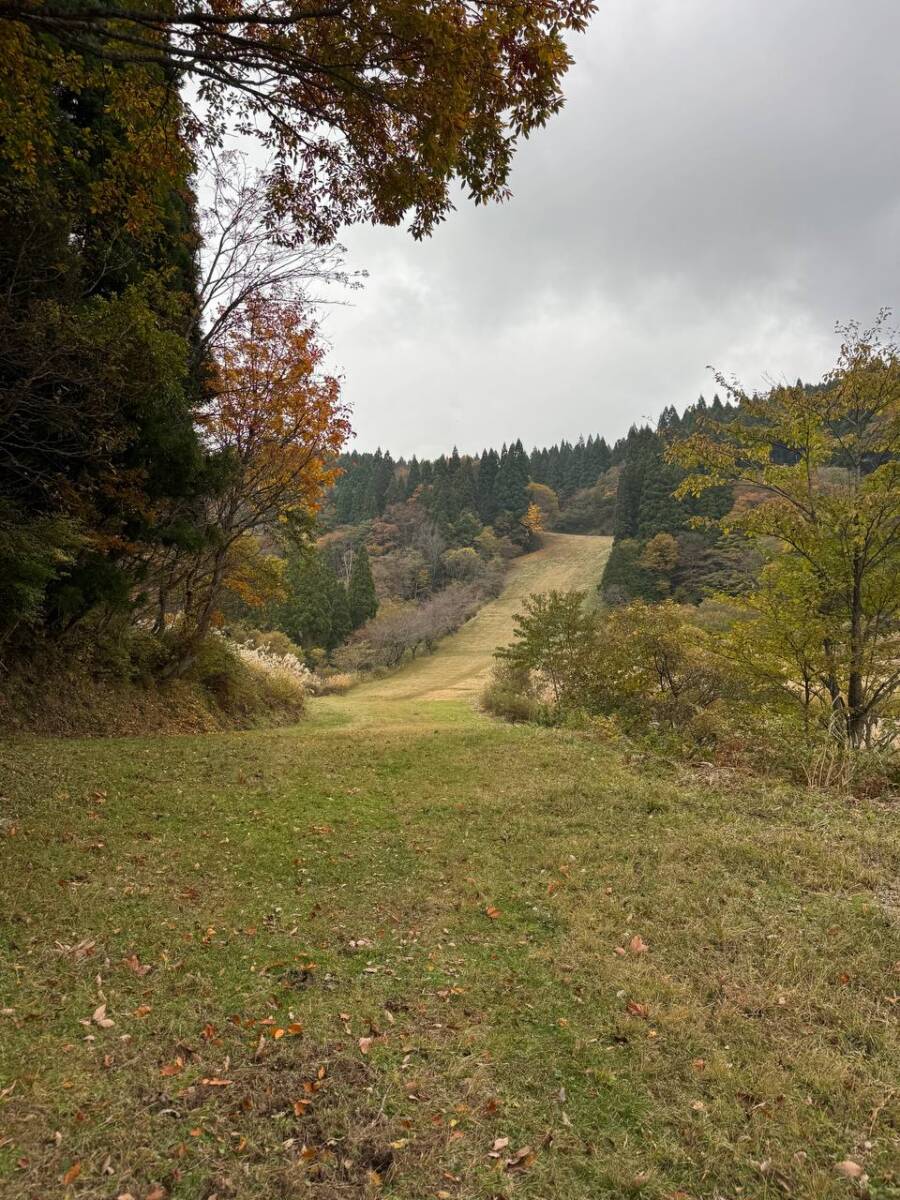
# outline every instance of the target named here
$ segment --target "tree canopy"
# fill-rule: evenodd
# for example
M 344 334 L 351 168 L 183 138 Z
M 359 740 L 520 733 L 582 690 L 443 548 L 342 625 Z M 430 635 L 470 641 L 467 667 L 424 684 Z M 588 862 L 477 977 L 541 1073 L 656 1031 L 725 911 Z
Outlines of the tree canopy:
M 216 143 L 229 130 L 260 137 L 275 159 L 266 185 L 273 210 L 291 213 L 299 231 L 318 240 L 331 240 L 342 223 L 365 220 L 394 225 L 408 217 L 415 235 L 427 234 L 453 207 L 452 186 L 457 180 L 477 202 L 504 198 L 515 144 L 560 109 L 563 100 L 560 83 L 570 63 L 566 34 L 584 29 L 594 7 L 593 0 L 523 0 L 511 5 L 475 0 L 394 0 L 374 6 L 362 0 L 326 0 L 321 4 L 283 0 L 175 0 L 171 3 L 7 0 L 0 7 L 0 19 L 13 27 L 7 49 L 65 72 L 73 55 L 107 68 L 157 69 L 173 94 L 187 83 L 194 98 L 187 125 L 194 135 Z M 19 154 L 27 160 L 30 147 L 20 144 Z

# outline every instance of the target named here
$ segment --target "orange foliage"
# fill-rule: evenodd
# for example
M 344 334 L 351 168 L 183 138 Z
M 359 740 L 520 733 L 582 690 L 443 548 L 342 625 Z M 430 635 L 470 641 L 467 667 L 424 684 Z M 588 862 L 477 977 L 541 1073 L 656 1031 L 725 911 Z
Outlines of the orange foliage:
M 200 425 L 209 444 L 232 458 L 233 480 L 219 501 L 220 528 L 238 534 L 283 519 L 296 510 L 316 510 L 323 491 L 335 477 L 334 459 L 351 431 L 345 407 L 341 404 L 339 380 L 321 372 L 323 353 L 314 324 L 308 320 L 301 304 L 254 298 L 233 324 L 222 350 L 216 398 L 201 418 Z
M 522 519 L 522 523 L 525 527 L 532 535 L 536 535 L 543 531 L 543 514 L 541 509 L 536 503 L 531 502 L 528 506 L 525 516 Z

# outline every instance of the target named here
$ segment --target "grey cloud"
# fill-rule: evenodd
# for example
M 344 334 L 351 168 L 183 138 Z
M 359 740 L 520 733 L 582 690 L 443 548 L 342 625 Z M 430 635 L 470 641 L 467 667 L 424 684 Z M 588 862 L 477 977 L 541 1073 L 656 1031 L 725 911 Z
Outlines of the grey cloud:
M 711 386 L 704 367 L 711 362 L 757 383 L 765 373 L 818 376 L 833 356 L 832 323 L 852 315 L 868 319 L 880 305 L 900 300 L 900 181 L 896 129 L 900 100 L 900 5 L 894 0 L 603 0 L 589 33 L 574 43 L 566 109 L 519 152 L 510 204 L 476 209 L 461 200 L 458 210 L 430 241 L 419 245 L 400 230 L 350 230 L 346 238 L 355 264 L 368 266 L 371 281 L 350 309 L 333 310 L 326 321 L 336 360 L 344 366 L 362 447 L 381 443 L 399 453 L 475 448 L 513 436 L 543 442 L 594 430 L 616 437 L 636 418 L 655 415 L 665 404 L 683 405 Z

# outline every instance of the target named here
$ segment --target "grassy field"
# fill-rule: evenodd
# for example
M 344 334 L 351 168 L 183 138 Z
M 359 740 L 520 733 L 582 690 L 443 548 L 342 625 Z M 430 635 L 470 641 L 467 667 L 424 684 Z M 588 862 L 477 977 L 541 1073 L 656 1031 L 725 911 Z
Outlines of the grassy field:
M 0 1196 L 203 1200 L 368 1197 L 465 1200 L 649 1197 L 653 1200 L 900 1197 L 898 993 L 900 989 L 900 844 L 897 809 L 639 761 L 578 734 L 497 724 L 478 714 L 468 699 L 438 699 L 464 678 L 437 657 L 426 665 L 438 674 L 315 702 L 310 720 L 295 729 L 223 735 L 90 741 L 12 740 L 0 746 L 2 965 L 0 997 Z

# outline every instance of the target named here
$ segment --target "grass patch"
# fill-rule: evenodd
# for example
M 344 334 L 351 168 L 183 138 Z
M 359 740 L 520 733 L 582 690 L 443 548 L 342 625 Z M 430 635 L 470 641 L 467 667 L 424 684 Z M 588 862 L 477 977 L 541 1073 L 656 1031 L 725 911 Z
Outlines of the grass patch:
M 900 865 L 896 810 L 731 778 L 726 785 L 659 768 L 651 777 L 583 735 L 478 720 L 464 704 L 423 699 L 390 705 L 363 689 L 314 702 L 312 719 L 303 729 L 109 741 L 8 740 L 0 751 L 2 940 L 0 1088 L 0 1195 L 169 1198 L 491 1197 L 796 1197 L 837 1200 L 863 1191 L 834 1168 L 848 1157 L 863 1166 L 872 1198 L 900 1197 L 897 1009 L 900 933 L 894 896 Z

